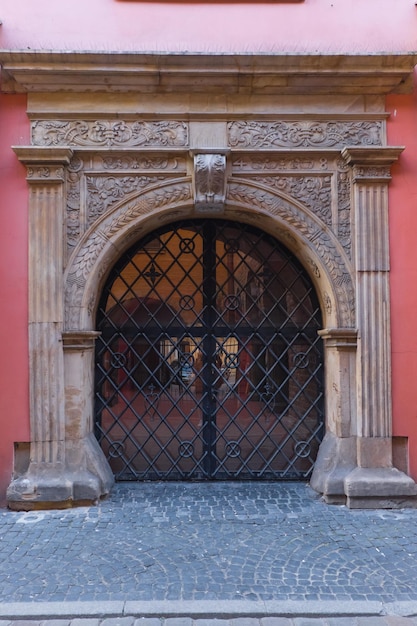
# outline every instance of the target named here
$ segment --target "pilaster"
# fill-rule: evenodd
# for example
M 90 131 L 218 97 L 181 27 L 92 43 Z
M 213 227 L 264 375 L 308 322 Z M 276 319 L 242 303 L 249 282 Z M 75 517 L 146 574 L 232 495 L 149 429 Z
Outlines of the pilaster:
M 356 430 L 357 442 L 357 467 L 345 480 L 345 489 L 350 507 L 364 506 L 364 500 L 368 499 L 368 506 L 392 506 L 397 501 L 404 504 L 404 497 L 409 498 L 417 495 L 417 487 L 410 478 L 392 467 L 391 347 L 390 341 L 389 246 L 388 203 L 388 184 L 391 179 L 390 168 L 402 152 L 402 147 L 381 147 L 344 148 L 342 155 L 352 170 L 354 226 L 354 241 L 357 301 L 357 324 L 359 331 L 357 367 L 357 390 L 358 405 Z
M 310 483 L 315 490 L 323 494 L 324 499 L 330 503 L 344 503 L 346 499 L 344 488 L 344 481 L 346 477 L 356 466 L 356 440 L 354 436 L 356 425 L 356 363 L 357 333 L 356 329 L 346 328 L 329 328 L 318 332 L 324 342 L 325 366 L 325 388 L 332 391 L 326 394 L 326 433 L 318 454 Z
M 73 488 L 80 483 L 80 475 L 74 476 L 68 466 L 66 438 L 66 421 L 62 335 L 64 319 L 63 292 L 64 227 L 65 219 L 65 169 L 72 155 L 72 150 L 65 148 L 18 147 L 14 151 L 27 168 L 27 180 L 29 184 L 29 356 L 30 386 L 29 390 L 31 441 L 29 469 L 25 475 L 16 477 L 9 486 L 7 496 L 10 508 L 26 510 L 52 502 L 56 505 L 70 506 L 77 497 Z M 88 489 L 83 491 L 82 500 L 96 500 L 101 494 L 95 490 Z

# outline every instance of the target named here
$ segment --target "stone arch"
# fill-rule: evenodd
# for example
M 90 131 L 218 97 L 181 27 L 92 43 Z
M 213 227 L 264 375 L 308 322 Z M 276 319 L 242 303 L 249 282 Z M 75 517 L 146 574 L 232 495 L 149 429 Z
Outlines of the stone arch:
M 215 216 L 249 223 L 258 222 L 261 215 L 261 228 L 274 236 L 288 247 L 305 267 L 313 281 L 319 298 L 326 327 L 353 327 L 355 318 L 354 305 L 354 287 L 348 259 L 336 238 L 312 212 L 298 202 L 274 190 L 241 179 L 230 179 L 223 213 L 213 212 Z M 66 273 L 65 288 L 65 326 L 67 330 L 89 331 L 94 329 L 94 314 L 103 281 L 109 270 L 120 256 L 135 240 L 167 222 L 199 215 L 194 206 L 190 178 L 168 182 L 140 193 L 118 204 L 93 225 L 81 240 L 70 260 Z M 207 217 L 210 213 L 200 215 Z

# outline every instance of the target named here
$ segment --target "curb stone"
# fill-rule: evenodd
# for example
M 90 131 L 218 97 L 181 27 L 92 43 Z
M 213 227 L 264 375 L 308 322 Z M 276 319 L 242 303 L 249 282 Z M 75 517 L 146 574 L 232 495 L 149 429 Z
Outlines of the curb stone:
M 245 626 L 243 620 L 266 618 L 270 617 L 305 618 L 382 617 L 387 616 L 412 617 L 417 616 L 417 602 L 400 602 L 388 604 L 377 602 L 351 601 L 334 602 L 304 601 L 230 601 L 156 601 L 64 602 L 0 603 L 0 626 L 7 626 L 7 620 L 20 621 L 48 621 L 51 626 L 66 626 L 71 619 L 71 626 L 98 626 L 100 621 L 100 626 L 133 626 L 136 618 L 157 618 L 162 619 L 185 618 L 197 620 L 235 620 L 239 618 L 240 626 Z

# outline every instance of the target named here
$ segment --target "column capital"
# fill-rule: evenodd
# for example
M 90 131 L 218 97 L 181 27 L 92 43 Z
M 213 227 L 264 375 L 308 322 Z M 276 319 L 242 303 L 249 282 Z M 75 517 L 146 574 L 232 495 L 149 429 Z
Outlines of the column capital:
M 351 328 L 326 328 L 318 331 L 319 336 L 325 341 L 328 347 L 342 348 L 347 349 L 356 349 L 358 333 L 357 329 Z
M 83 350 L 90 349 L 94 348 L 95 342 L 97 338 L 101 333 L 97 331 L 67 331 L 62 333 L 63 346 L 65 351 L 72 350 Z
M 69 148 L 52 146 L 50 147 L 26 146 L 15 146 L 13 149 L 18 158 L 27 168 L 27 180 L 31 183 L 41 183 L 45 184 L 52 183 L 62 183 L 64 180 L 64 167 L 69 164 L 73 154 L 73 150 Z
M 404 148 L 403 146 L 389 147 L 360 146 L 362 147 L 347 147 L 342 150 L 342 156 L 348 165 L 352 166 L 353 170 L 353 183 L 359 181 L 388 183 L 391 179 L 391 175 L 390 168 L 398 159 Z

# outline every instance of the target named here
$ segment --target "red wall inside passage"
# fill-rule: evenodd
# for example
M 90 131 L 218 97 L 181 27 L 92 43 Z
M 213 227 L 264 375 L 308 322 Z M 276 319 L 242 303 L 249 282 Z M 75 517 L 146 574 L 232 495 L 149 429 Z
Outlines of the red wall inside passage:
M 0 502 L 4 499 L 5 491 L 10 482 L 13 463 L 13 445 L 15 441 L 29 441 L 28 374 L 28 341 L 27 284 L 27 255 L 28 195 L 26 179 L 26 168 L 20 164 L 10 145 L 29 145 L 29 125 L 26 113 L 26 96 L 6 95 L 0 94 L 0 293 L 1 313 L 0 336 L 1 355 L 0 360 L 0 379 L 1 383 L 0 408 L 1 433 L 0 440 Z
M 410 474 L 417 481 L 417 319 L 417 75 L 416 86 L 414 94 L 409 96 L 388 96 L 387 101 L 387 109 L 391 115 L 388 124 L 388 141 L 390 145 L 407 146 L 398 163 L 392 168 L 393 178 L 390 188 L 390 231 L 391 253 L 391 314 L 392 336 L 393 378 L 393 435 L 409 437 Z

